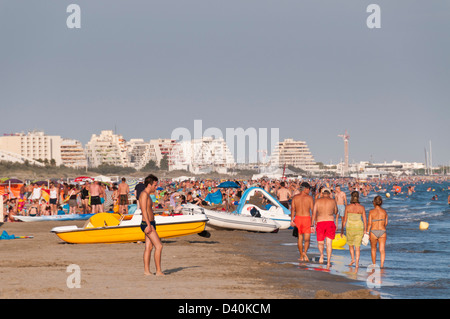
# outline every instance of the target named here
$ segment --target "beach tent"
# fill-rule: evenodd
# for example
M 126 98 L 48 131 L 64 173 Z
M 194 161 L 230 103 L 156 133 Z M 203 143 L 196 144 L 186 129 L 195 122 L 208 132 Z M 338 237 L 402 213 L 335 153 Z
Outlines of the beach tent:
M 112 181 L 112 179 L 110 177 L 102 175 L 101 175 L 94 177 L 94 180 L 101 182 L 107 183 L 111 183 Z
M 188 180 L 193 181 L 197 180 L 196 179 L 195 177 L 181 176 L 180 177 L 172 178 L 172 181 L 176 182 L 180 182 Z
M 19 198 L 20 196 L 20 190 L 24 183 L 24 182 L 18 179 L 10 178 L 3 178 L 1 179 L 0 180 L 0 196 L 1 196 L 5 195 L 10 197 L 8 198 Z

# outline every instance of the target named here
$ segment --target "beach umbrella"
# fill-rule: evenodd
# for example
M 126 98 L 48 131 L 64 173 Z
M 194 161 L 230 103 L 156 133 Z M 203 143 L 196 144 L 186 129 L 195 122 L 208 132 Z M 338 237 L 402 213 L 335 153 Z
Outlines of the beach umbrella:
M 226 181 L 221 183 L 216 187 L 221 188 L 240 188 L 240 186 L 236 183 L 232 181 Z
M 40 186 L 43 185 L 49 184 L 48 183 L 48 181 L 44 180 L 39 181 L 36 180 L 31 183 L 34 183 Z
M 221 188 L 226 188 L 227 190 L 226 206 L 227 212 L 229 209 L 229 189 L 234 188 L 240 188 L 240 186 L 236 183 L 232 181 L 226 181 L 221 183 L 216 187 Z
M 9 184 L 7 185 L 14 184 L 23 184 L 24 182 L 18 179 L 10 178 L 8 178 L 3 180 L 2 179 L 1 184 Z
M 138 179 L 127 179 L 126 182 L 128 184 L 130 191 L 135 189 L 136 185 L 140 182 L 139 181 Z
M 86 176 L 81 176 L 76 178 L 75 178 L 74 182 L 83 182 L 87 181 L 92 182 L 95 180 L 93 178 Z

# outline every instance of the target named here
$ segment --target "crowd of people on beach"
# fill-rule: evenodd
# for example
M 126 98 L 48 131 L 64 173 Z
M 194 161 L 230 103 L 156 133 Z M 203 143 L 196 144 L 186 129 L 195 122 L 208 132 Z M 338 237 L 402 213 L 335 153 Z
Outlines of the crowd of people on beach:
M 149 263 L 149 247 L 155 244 L 160 257 L 162 247 L 157 240 L 150 241 L 151 236 L 155 236 L 154 218 L 148 217 L 158 210 L 178 213 L 187 202 L 201 206 L 211 206 L 207 195 L 220 193 L 224 211 L 229 203 L 237 205 L 244 191 L 250 187 L 259 187 L 265 190 L 291 211 L 291 224 L 298 238 L 299 261 L 309 261 L 307 254 L 312 233 L 316 234 L 320 254 L 319 263 L 324 263 L 325 245 L 327 257 L 327 268 L 331 266 L 332 243 L 336 236 L 344 237 L 344 229 L 351 257 L 350 266 L 354 264 L 358 269 L 361 243 L 371 244 L 372 264 L 376 263 L 377 249 L 380 254 L 381 267 L 384 267 L 388 219 L 388 214 L 382 207 L 383 201 L 381 196 L 376 195 L 373 200 L 373 208 L 366 217 L 366 208 L 361 205 L 360 196 L 367 197 L 371 192 L 382 193 L 387 197 L 405 193 L 410 197 L 415 191 L 416 184 L 430 182 L 430 179 L 410 178 L 364 181 L 353 179 L 312 179 L 308 180 L 286 179 L 233 180 L 240 187 L 226 190 L 217 186 L 223 181 L 210 179 L 175 181 L 170 179 L 160 180 L 150 174 L 151 183 L 141 178 L 132 190 L 124 177 L 120 183 L 106 183 L 96 180 L 87 180 L 76 182 L 58 182 L 54 181 L 43 184 L 32 183 L 21 185 L 19 197 L 14 197 L 7 193 L 3 196 L 3 222 L 15 222 L 14 215 L 33 216 L 67 214 L 93 214 L 106 211 L 127 214 L 130 204 L 142 209 L 143 221 L 141 228 L 149 239 L 146 243 L 145 266 Z M 447 178 L 435 178 L 432 182 L 443 183 Z M 348 200 L 344 187 L 350 196 Z M 450 194 L 447 201 L 450 205 Z
M 17 197 L 7 193 L 3 197 L 4 222 L 9 221 L 14 221 L 13 215 L 36 216 L 66 214 L 87 214 L 108 211 L 118 212 L 122 214 L 128 213 L 128 205 L 136 203 L 140 192 L 143 188 L 143 179 L 139 178 L 139 182 L 132 190 L 126 182 L 126 178 L 122 178 L 121 183 L 106 183 L 94 180 L 88 180 L 77 182 L 60 182 L 54 181 L 39 184 L 35 183 L 23 184 Z M 300 193 L 300 180 L 271 180 L 267 179 L 253 180 L 234 180 L 241 187 L 228 192 L 217 187 L 221 180 L 188 180 L 177 182 L 167 179 L 158 182 L 157 190 L 151 195 L 155 209 L 170 210 L 180 210 L 183 204 L 190 203 L 202 206 L 211 204 L 206 201 L 208 194 L 221 191 L 223 203 L 227 202 L 237 204 L 242 194 L 248 187 L 255 186 L 263 188 L 281 202 L 285 207 L 290 208 L 293 197 Z M 336 217 L 335 223 L 337 224 L 339 215 L 343 217 L 342 188 L 346 187 L 349 193 L 356 190 L 363 196 L 367 196 L 370 192 L 390 192 L 394 195 L 403 191 L 410 195 L 415 192 L 415 186 L 428 180 L 417 178 L 405 178 L 401 179 L 377 180 L 370 183 L 362 182 L 351 179 L 318 179 L 308 180 L 311 187 L 310 191 L 315 200 L 320 197 L 324 188 L 330 188 L 332 198 L 336 197 L 339 213 Z M 438 200 L 436 194 L 430 199 Z M 450 195 L 447 201 L 450 205 Z

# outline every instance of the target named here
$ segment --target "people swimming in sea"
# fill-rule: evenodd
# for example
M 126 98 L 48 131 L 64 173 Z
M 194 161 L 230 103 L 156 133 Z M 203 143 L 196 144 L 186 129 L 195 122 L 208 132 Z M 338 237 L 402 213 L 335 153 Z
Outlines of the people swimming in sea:
M 371 253 L 372 263 L 376 264 L 377 245 L 380 253 L 380 267 L 383 268 L 385 260 L 385 248 L 387 236 L 386 231 L 386 227 L 388 224 L 388 216 L 386 211 L 382 207 L 382 200 L 381 196 L 376 196 L 373 201 L 374 209 L 369 211 L 369 216 L 367 232 L 371 235 L 369 237 L 371 245 Z

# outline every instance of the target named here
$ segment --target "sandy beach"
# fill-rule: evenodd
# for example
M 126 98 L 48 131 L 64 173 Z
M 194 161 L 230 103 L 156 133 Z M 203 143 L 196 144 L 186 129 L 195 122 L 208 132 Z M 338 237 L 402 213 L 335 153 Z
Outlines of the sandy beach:
M 44 299 L 114 299 L 118 298 L 183 299 L 279 299 L 306 298 L 376 298 L 344 278 L 325 273 L 310 271 L 298 273 L 296 280 L 283 277 L 283 267 L 287 270 L 293 266 L 279 264 L 274 260 L 262 261 L 248 255 L 252 248 L 247 235 L 260 235 L 240 231 L 212 230 L 210 239 L 195 235 L 163 240 L 164 245 L 162 267 L 166 276 L 144 276 L 142 256 L 144 247 L 142 243 L 78 245 L 65 243 L 50 231 L 52 227 L 64 225 L 82 225 L 84 221 L 66 222 L 5 223 L 0 229 L 17 236 L 35 236 L 29 239 L 0 240 L 0 273 L 2 278 L 0 290 L 0 298 L 5 299 L 39 298 Z M 67 281 L 72 272 L 67 272 L 67 267 L 72 264 L 79 265 L 81 277 L 80 288 L 68 288 Z M 150 270 L 155 271 L 153 263 Z

